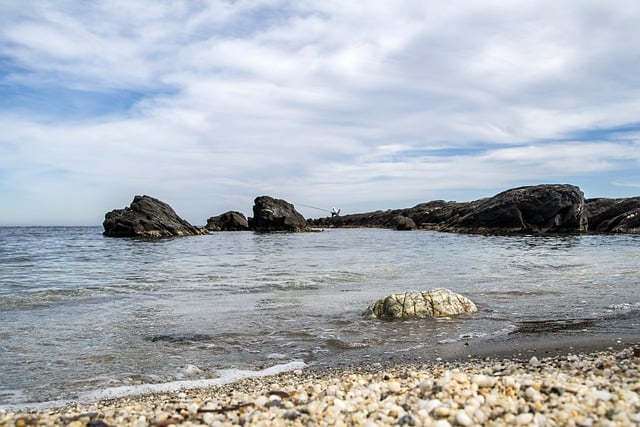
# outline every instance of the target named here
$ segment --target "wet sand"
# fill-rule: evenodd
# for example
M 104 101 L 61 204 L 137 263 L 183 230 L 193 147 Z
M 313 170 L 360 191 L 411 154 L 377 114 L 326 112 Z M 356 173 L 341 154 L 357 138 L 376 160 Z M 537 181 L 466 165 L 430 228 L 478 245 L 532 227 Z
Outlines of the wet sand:
M 356 425 L 365 426 L 394 425 L 408 426 L 431 425 L 444 427 L 454 425 L 592 425 L 631 426 L 640 424 L 640 341 L 635 337 L 564 337 L 532 336 L 500 343 L 464 343 L 441 356 L 422 362 L 417 355 L 385 360 L 372 360 L 351 366 L 313 367 L 268 377 L 247 379 L 222 386 L 69 405 L 30 412 L 0 412 L 0 426 L 59 425 L 75 427 L 201 425 Z

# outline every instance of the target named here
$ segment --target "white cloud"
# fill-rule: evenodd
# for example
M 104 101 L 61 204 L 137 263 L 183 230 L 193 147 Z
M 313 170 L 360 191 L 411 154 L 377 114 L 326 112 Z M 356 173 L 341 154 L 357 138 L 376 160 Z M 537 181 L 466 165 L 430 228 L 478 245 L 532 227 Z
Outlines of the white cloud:
M 103 212 L 128 203 L 135 193 L 150 193 L 167 201 L 192 221 L 201 224 L 208 216 L 230 208 L 249 212 L 253 197 L 266 193 L 305 205 L 341 204 L 351 211 L 402 206 L 435 198 L 482 197 L 511 185 L 602 176 L 611 182 L 629 182 L 629 170 L 638 167 L 638 120 L 640 108 L 640 32 L 637 28 L 640 12 L 638 2 L 526 1 L 511 3 L 492 1 L 446 3 L 426 1 L 317 2 L 253 1 L 195 3 L 171 2 L 2 2 L 0 16 L 0 96 L 14 101 L 0 102 L 0 183 L 0 194 L 16 202 L 9 213 L 0 213 L 0 224 L 20 221 L 20 212 L 44 205 L 61 215 L 65 204 L 79 197 L 93 200 L 92 207 L 80 206 L 74 222 L 99 223 Z M 40 101 L 25 99 L 52 87 L 81 92 L 91 102 L 93 92 L 134 94 L 131 106 L 109 106 L 109 97 L 98 99 L 106 113 L 67 115 L 68 99 L 45 99 L 48 108 L 34 108 Z M 44 215 L 28 221 L 45 222 L 51 217 Z

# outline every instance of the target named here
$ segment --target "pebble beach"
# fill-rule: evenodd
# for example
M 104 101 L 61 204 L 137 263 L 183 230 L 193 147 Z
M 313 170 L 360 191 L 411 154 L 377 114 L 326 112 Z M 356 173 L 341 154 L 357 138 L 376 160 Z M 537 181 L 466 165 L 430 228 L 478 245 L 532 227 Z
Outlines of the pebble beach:
M 536 426 L 640 426 L 640 348 L 632 346 L 627 348 L 574 354 L 570 353 L 539 358 L 491 357 L 476 359 L 388 365 L 372 363 L 365 366 L 298 370 L 267 377 L 247 379 L 223 386 L 78 404 L 29 412 L 0 411 L 0 426 L 67 426 L 72 427 L 139 426 L 271 426 L 275 425 L 300 426 L 472 426 L 476 425 L 495 426 L 511 425 Z

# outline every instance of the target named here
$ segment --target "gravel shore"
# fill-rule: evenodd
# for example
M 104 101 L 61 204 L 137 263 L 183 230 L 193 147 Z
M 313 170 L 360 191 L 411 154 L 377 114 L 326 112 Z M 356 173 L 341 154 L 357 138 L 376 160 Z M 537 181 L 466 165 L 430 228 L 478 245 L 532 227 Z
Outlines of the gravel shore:
M 634 346 L 626 349 L 525 359 L 492 357 L 462 361 L 437 361 L 425 363 L 384 366 L 375 363 L 360 367 L 314 370 L 298 370 L 269 377 L 253 378 L 218 387 L 70 405 L 34 412 L 0 412 L 0 426 L 67 426 L 71 427 L 140 426 L 248 425 L 261 426 L 283 425 L 304 426 L 377 426 L 384 425 L 415 426 L 529 425 L 552 426 L 627 426 L 640 425 L 640 350 Z

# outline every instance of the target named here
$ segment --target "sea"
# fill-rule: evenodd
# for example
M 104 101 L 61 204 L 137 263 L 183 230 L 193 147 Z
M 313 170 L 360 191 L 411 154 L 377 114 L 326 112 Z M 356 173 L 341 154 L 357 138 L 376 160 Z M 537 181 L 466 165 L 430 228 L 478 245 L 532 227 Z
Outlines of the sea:
M 328 229 L 307 233 L 219 232 L 202 236 L 156 239 L 104 238 L 101 227 L 0 227 L 0 408 L 48 407 L 74 402 L 227 383 L 240 378 L 340 364 L 373 364 L 410 357 L 420 361 L 439 358 L 452 346 L 503 343 L 532 336 L 640 336 L 640 235 L 493 236 L 379 229 Z M 362 318 L 368 305 L 390 294 L 443 287 L 462 294 L 476 303 L 479 311 L 472 315 L 435 319 L 428 318 L 388 321 Z

